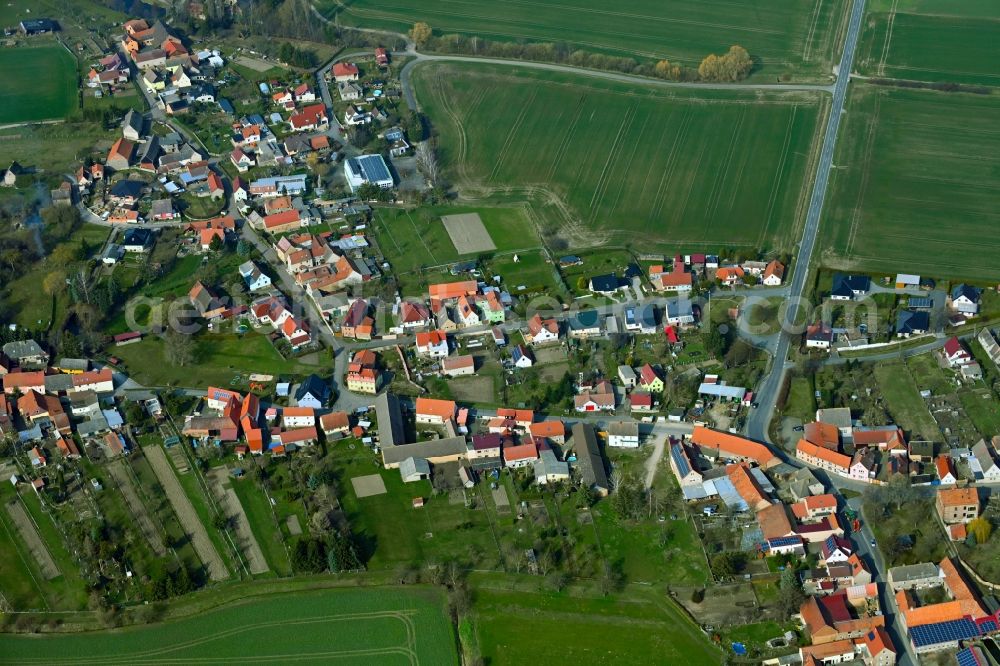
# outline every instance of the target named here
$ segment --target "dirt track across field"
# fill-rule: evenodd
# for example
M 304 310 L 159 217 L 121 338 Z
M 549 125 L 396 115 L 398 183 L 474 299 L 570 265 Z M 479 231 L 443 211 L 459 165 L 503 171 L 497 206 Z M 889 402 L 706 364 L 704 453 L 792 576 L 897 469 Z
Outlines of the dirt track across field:
M 229 574 L 223 561 L 216 549 L 190 500 L 187 496 L 161 447 L 157 446 L 146 446 L 143 450 L 183 528 L 191 539 L 194 549 L 205 566 L 210 578 L 219 581 L 227 579 Z
M 47 581 L 57 577 L 61 574 L 48 549 L 42 540 L 34 524 L 19 501 L 10 502 L 6 506 L 7 510 L 15 525 L 16 529 L 27 546 L 42 575 Z
M 125 466 L 129 464 L 124 460 L 120 459 L 108 465 L 107 469 L 124 496 L 125 502 L 154 553 L 160 557 L 166 556 L 167 550 L 160 533 L 156 527 L 146 507 L 139 497 L 132 478 Z
M 247 560 L 247 564 L 251 573 L 260 574 L 268 571 L 269 567 L 258 542 L 250 527 L 249 522 L 241 502 L 233 489 L 227 486 L 228 480 L 228 469 L 224 467 L 218 467 L 211 470 L 208 474 L 208 481 L 225 515 L 233 524 L 232 534 Z

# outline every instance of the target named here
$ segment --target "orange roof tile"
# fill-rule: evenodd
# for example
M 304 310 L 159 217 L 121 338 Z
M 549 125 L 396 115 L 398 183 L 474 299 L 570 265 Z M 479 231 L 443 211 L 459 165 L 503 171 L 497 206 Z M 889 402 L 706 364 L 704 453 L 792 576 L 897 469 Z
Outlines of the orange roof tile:
M 977 489 L 971 486 L 966 488 L 955 488 L 943 489 L 938 491 L 938 496 L 942 505 L 946 507 L 955 506 L 960 506 L 979 505 Z
M 797 446 L 797 451 L 801 452 L 806 455 L 812 456 L 846 469 L 850 469 L 851 461 L 850 457 L 835 451 L 818 446 L 804 439 L 800 439 Z
M 780 463 L 780 461 L 767 446 L 733 434 L 715 430 L 701 426 L 696 426 L 691 436 L 691 441 L 700 447 L 717 448 L 723 453 L 735 457 L 754 459 L 763 469 Z
M 756 518 L 761 529 L 765 539 L 772 539 L 786 536 L 792 533 L 792 527 L 785 508 L 785 505 L 779 502 L 766 507 L 757 513 Z
M 749 465 L 745 463 L 726 465 L 726 473 L 738 493 L 752 510 L 757 511 L 761 510 L 770 504 L 763 491 L 751 474 Z
M 803 435 L 804 439 L 816 445 L 833 450 L 837 450 L 839 446 L 839 428 L 832 424 L 820 422 L 812 422 L 805 425 Z
M 561 437 L 565 436 L 565 426 L 561 420 L 551 420 L 533 423 L 529 427 L 529 431 L 532 436 L 548 438 Z
M 421 415 L 436 416 L 444 420 L 449 420 L 453 418 L 456 410 L 456 406 L 455 401 L 426 398 L 418 398 L 416 402 L 416 414 Z

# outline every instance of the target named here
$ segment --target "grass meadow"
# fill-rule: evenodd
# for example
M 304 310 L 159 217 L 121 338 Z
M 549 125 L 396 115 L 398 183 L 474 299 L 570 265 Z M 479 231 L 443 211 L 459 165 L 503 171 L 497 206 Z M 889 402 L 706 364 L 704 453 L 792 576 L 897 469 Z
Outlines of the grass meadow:
M 942 3 L 931 0 L 875 0 L 868 5 L 868 16 L 857 56 L 857 65 L 862 72 L 869 75 L 924 81 L 942 81 L 1000 86 L 1000 71 L 996 66 L 996 45 L 1000 39 L 1000 6 L 989 0 L 970 0 L 960 3 Z
M 341 589 L 247 598 L 242 601 L 181 620 L 121 630 L 44 637 L 0 634 L 0 650 L 6 664 L 36 663 L 69 664 L 194 663 L 204 661 L 230 662 L 245 659 L 270 662 L 299 661 L 346 664 L 457 664 L 454 635 L 445 612 L 446 605 L 439 592 L 427 589 L 365 589 Z
M 481 253 L 459 254 L 441 220 L 442 216 L 477 212 L 497 249 L 483 254 L 506 256 L 513 251 L 539 248 L 541 243 L 536 233 L 532 207 L 523 201 L 516 205 L 496 206 L 463 205 L 453 206 L 431 206 L 414 209 L 392 208 L 380 208 L 375 211 L 372 227 L 378 245 L 390 264 L 400 287 L 405 295 L 417 295 L 425 292 L 428 282 L 447 281 L 454 277 L 442 275 L 440 280 L 436 276 L 447 265 L 462 260 L 475 260 Z
M 803 179 L 811 169 L 816 124 L 825 100 L 813 93 L 745 94 L 732 92 L 653 89 L 547 72 L 470 65 L 430 64 L 414 71 L 419 100 L 440 131 L 442 159 L 460 188 L 474 196 L 516 190 L 540 200 L 559 202 L 563 218 L 560 231 L 571 246 L 641 244 L 646 250 L 716 249 L 721 246 L 780 247 L 796 239 L 804 210 Z
M 584 598 L 498 589 L 477 589 L 474 615 L 479 646 L 485 661 L 496 666 L 517 665 L 529 663 L 618 664 L 686 663 L 699 664 L 721 663 L 723 656 L 706 638 L 698 627 L 668 602 L 650 599 Z M 551 626 L 556 632 L 539 631 L 539 626 Z
M 68 115 L 76 106 L 77 94 L 76 61 L 61 45 L 50 43 L 44 46 L 21 48 L 0 48 L 0 124 L 62 118 Z
M 758 60 L 769 77 L 779 73 L 801 71 L 827 75 L 834 54 L 838 53 L 840 28 L 848 3 L 843 0 L 824 2 L 819 0 L 761 3 L 750 0 L 736 0 L 722 4 L 688 0 L 637 0 L 624 6 L 610 5 L 598 0 L 493 2 L 489 0 L 467 0 L 456 3 L 437 3 L 420 0 L 397 0 L 389 5 L 372 0 L 323 0 L 317 4 L 329 18 L 338 13 L 340 23 L 406 32 L 416 20 L 428 22 L 437 34 L 460 33 L 500 41 L 564 43 L 570 48 L 642 58 L 664 59 L 695 66 L 709 53 L 725 51 L 731 44 L 741 44 Z
M 997 155 L 1000 151 L 1000 99 L 988 96 L 866 86 L 862 84 L 852 89 L 837 151 L 821 231 L 828 239 L 824 262 L 834 267 L 888 272 L 901 271 L 971 280 L 995 280 L 1000 278 L 1000 268 L 993 259 L 1000 250 L 1000 241 L 994 232 L 1000 219 L 1000 182 L 997 178 Z

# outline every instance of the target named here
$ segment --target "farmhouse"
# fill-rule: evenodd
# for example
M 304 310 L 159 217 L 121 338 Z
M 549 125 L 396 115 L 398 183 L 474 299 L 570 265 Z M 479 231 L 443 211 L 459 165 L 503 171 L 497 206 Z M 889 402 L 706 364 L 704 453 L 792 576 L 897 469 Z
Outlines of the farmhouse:
M 769 262 L 764 270 L 762 280 L 762 284 L 766 286 L 779 286 L 782 284 L 785 268 L 783 264 L 776 260 Z
M 592 426 L 585 423 L 578 423 L 572 428 L 573 449 L 577 459 L 576 466 L 580 469 L 582 485 L 601 496 L 607 496 L 610 489 L 604 461 L 596 434 Z
M 415 411 L 416 422 L 443 425 L 453 420 L 456 412 L 456 406 L 454 401 L 425 398 L 417 398 L 416 402 Z
M 951 488 L 938 491 L 935 503 L 938 514 L 946 524 L 967 523 L 978 517 L 979 513 L 979 503 L 977 490 L 973 487 L 965 488 Z
M 702 426 L 696 426 L 690 437 L 690 441 L 697 446 L 703 454 L 708 453 L 707 457 L 738 462 L 748 461 L 755 462 L 765 470 L 781 463 L 780 459 L 772 453 L 767 446 L 733 434 L 712 429 Z
M 473 355 L 463 355 L 449 358 L 444 358 L 441 363 L 441 371 L 443 375 L 450 377 L 468 376 L 475 374 L 475 363 Z
M 640 443 L 639 430 L 639 423 L 632 421 L 630 422 L 615 422 L 610 424 L 608 428 L 608 446 L 616 448 L 638 448 Z
M 351 81 L 357 81 L 359 78 L 359 69 L 354 63 L 335 63 L 331 70 L 334 81 L 338 82 Z
M 416 351 L 418 355 L 433 358 L 442 358 L 448 356 L 449 350 L 446 332 L 439 330 L 434 330 L 427 332 L 418 332 L 416 335 Z

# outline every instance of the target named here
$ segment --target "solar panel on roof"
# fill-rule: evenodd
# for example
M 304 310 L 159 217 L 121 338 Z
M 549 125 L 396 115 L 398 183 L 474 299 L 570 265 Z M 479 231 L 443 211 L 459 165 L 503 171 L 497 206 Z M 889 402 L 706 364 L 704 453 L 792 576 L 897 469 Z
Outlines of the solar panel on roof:
M 962 619 L 917 626 L 910 629 L 910 635 L 915 646 L 919 647 L 963 640 L 975 637 L 980 635 L 979 629 L 974 621 L 967 619 Z
M 681 451 L 679 443 L 671 447 L 671 455 L 676 465 L 680 475 L 683 479 L 691 471 L 686 458 Z
M 968 648 L 958 652 L 956 655 L 956 660 L 959 666 L 981 666 L 981 662 L 973 649 Z
M 796 536 L 788 536 L 784 537 L 781 537 L 769 540 L 768 544 L 771 547 L 778 547 L 796 545 L 801 544 L 800 538 Z
M 990 618 L 981 621 L 977 623 L 981 632 L 985 634 L 986 633 L 1000 631 L 1000 626 L 995 619 Z
M 383 159 L 380 155 L 364 155 L 356 158 L 359 166 L 366 179 L 371 182 L 390 180 L 391 176 Z

